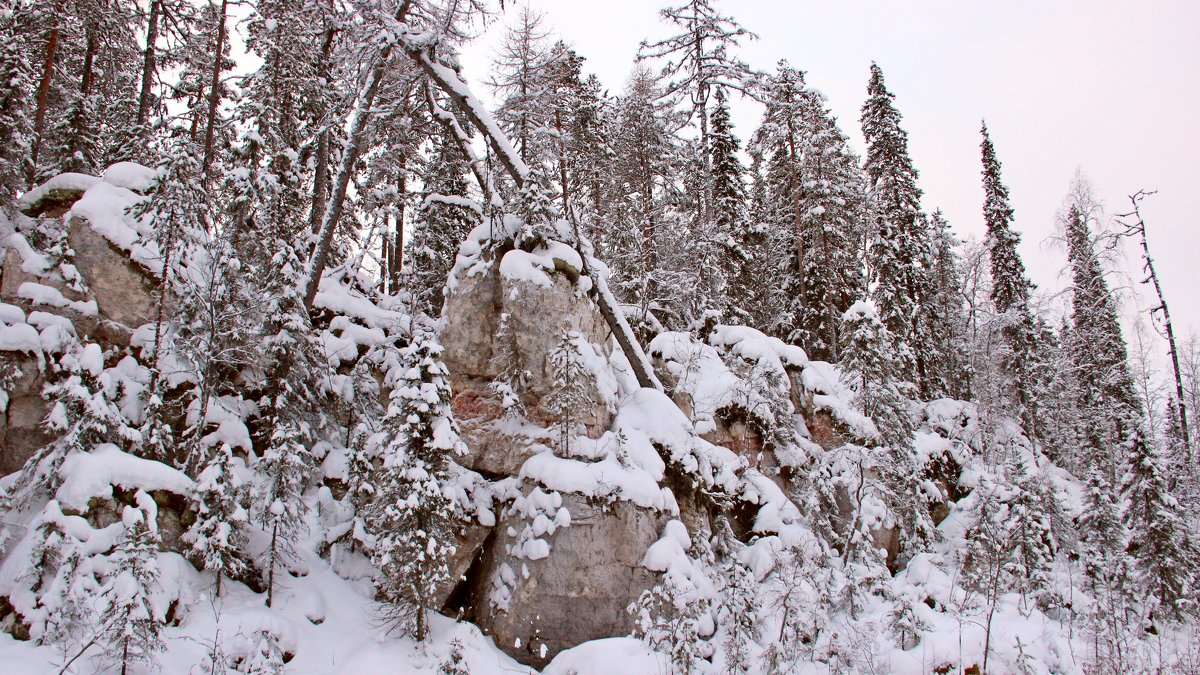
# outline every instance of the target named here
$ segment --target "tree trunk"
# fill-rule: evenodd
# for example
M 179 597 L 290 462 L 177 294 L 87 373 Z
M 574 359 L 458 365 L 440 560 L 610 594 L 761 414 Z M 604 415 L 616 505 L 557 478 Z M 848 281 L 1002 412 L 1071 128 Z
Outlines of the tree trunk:
M 30 157 L 28 181 L 29 187 L 33 187 L 33 182 L 37 175 L 38 156 L 42 149 L 42 135 L 46 128 L 46 106 L 50 97 L 50 86 L 54 79 L 54 59 L 58 52 L 58 39 L 61 33 L 56 25 L 46 38 L 46 57 L 42 62 L 42 80 L 38 83 L 37 98 L 37 107 L 34 111 L 33 118 L 33 150 Z
M 273 600 L 274 580 L 277 556 L 278 523 L 274 523 L 272 530 L 269 559 L 268 582 L 266 605 L 268 608 L 272 607 Z
M 317 143 L 312 206 L 310 217 L 310 228 L 313 234 L 317 234 L 324 218 L 329 188 L 330 132 L 328 118 L 318 136 Z M 330 60 L 335 32 L 334 26 L 331 21 L 326 29 L 321 51 L 318 76 L 325 82 L 330 81 Z
M 1151 310 L 1151 315 L 1161 311 L 1163 317 L 1164 331 L 1167 341 L 1172 365 L 1182 440 L 1185 446 L 1186 457 L 1189 467 L 1193 459 L 1191 440 L 1187 420 L 1187 407 L 1184 399 L 1185 395 L 1179 362 L 1177 345 L 1169 310 L 1162 287 L 1149 252 L 1145 224 L 1140 212 L 1140 201 L 1151 192 L 1140 191 L 1129 197 L 1135 209 L 1122 217 L 1135 217 L 1137 222 L 1131 226 L 1126 224 L 1127 233 L 1135 233 L 1139 236 L 1143 259 L 1143 269 L 1147 274 L 1147 279 L 1142 282 L 1151 281 L 1160 304 Z
M 138 109 L 137 124 L 139 128 L 143 127 L 148 120 L 152 85 L 156 69 L 156 49 L 162 0 L 151 0 L 147 25 L 147 31 L 146 46 L 144 51 Z
M 220 81 L 226 37 L 226 16 L 229 0 L 221 0 L 221 8 L 218 18 L 218 27 L 208 101 L 208 116 L 206 122 L 202 175 L 206 185 L 213 160 L 215 128 L 220 97 Z

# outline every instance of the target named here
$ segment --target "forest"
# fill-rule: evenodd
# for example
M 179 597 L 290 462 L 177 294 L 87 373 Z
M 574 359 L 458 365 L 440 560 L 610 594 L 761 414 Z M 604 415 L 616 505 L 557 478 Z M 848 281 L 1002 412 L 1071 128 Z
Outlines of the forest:
M 1197 466 L 1200 346 L 1173 323 L 1152 247 L 1157 223 L 1142 217 L 1145 190 L 1108 212 L 1082 171 L 1065 188 L 1053 235 L 1067 290 L 1048 294 L 1030 281 L 998 147 L 981 121 L 978 139 L 984 239 L 961 239 L 940 210 L 927 210 L 901 108 L 879 62 L 865 71 L 859 120 L 839 120 L 799 63 L 749 64 L 739 54 L 758 36 L 736 18 L 737 2 L 676 0 L 647 31 L 622 89 L 610 91 L 541 13 L 507 0 L 0 0 L 0 664 L 27 673 L 1200 673 L 1200 475 Z M 1116 250 L 1135 250 L 1135 280 L 1153 299 L 1135 332 Z M 485 34 L 502 33 L 487 73 L 466 73 L 459 56 Z M 734 127 L 733 101 L 755 105 L 754 128 Z M 859 124 L 866 152 L 854 151 L 844 124 Z

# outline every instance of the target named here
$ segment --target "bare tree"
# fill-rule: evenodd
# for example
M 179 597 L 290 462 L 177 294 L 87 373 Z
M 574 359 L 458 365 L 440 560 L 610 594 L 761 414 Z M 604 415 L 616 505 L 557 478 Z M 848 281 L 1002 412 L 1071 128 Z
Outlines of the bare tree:
M 1117 234 L 1138 239 L 1142 252 L 1142 269 L 1145 275 L 1141 283 L 1152 284 L 1156 293 L 1158 304 L 1150 309 L 1151 320 L 1161 317 L 1160 333 L 1167 339 L 1170 359 L 1172 364 L 1179 421 L 1188 464 L 1192 462 L 1192 449 L 1187 420 L 1187 409 L 1176 339 L 1165 296 L 1149 250 L 1145 222 L 1140 210 L 1140 203 L 1148 196 L 1153 195 L 1154 191 L 1139 190 L 1129 197 L 1133 210 L 1116 216 L 1122 229 Z

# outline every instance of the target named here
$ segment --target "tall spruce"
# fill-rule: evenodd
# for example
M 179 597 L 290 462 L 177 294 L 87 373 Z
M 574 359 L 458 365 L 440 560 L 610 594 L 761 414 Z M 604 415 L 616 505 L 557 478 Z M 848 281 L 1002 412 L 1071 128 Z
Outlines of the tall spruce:
M 987 244 L 991 275 L 991 299 L 999 319 L 1006 350 L 1002 362 L 1007 375 L 1006 389 L 1014 411 L 1024 424 L 1027 433 L 1034 434 L 1038 411 L 1034 393 L 1033 357 L 1036 335 L 1033 313 L 1030 304 L 1031 286 L 1017 248 L 1021 236 L 1012 228 L 1013 214 L 1007 189 L 1001 181 L 1000 166 L 985 123 L 981 127 L 982 174 L 985 197 L 983 210 L 987 231 Z
M 1085 466 L 1107 467 L 1109 483 L 1116 483 L 1115 467 L 1119 465 L 1136 431 L 1142 412 L 1129 365 L 1126 343 L 1121 330 L 1117 300 L 1108 283 L 1096 245 L 1094 230 L 1098 208 L 1085 181 L 1077 177 L 1060 220 L 1060 227 L 1066 244 L 1071 280 L 1071 337 L 1068 346 L 1076 386 L 1072 389 L 1079 418 L 1078 426 L 1082 434 L 1080 453 Z
M 872 62 L 867 90 L 868 97 L 862 108 L 861 121 L 867 152 L 864 167 L 868 180 L 868 195 L 873 231 L 870 235 L 867 259 L 873 298 L 878 308 L 880 319 L 900 342 L 904 359 L 903 375 L 911 381 L 923 384 L 929 343 L 920 330 L 919 312 L 933 253 L 928 225 L 920 207 L 921 191 L 917 185 L 918 174 L 909 155 L 907 134 L 900 126 L 902 117 L 894 104 L 894 95 L 887 89 L 881 68 Z

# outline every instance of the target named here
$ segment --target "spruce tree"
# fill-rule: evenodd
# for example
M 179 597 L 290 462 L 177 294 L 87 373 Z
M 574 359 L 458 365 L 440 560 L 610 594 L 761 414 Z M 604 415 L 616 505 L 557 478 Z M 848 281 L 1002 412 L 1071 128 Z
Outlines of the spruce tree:
M 1116 482 L 1115 468 L 1123 459 L 1122 454 L 1131 441 L 1142 414 L 1142 406 L 1135 391 L 1125 342 L 1121 329 L 1117 301 L 1109 286 L 1093 237 L 1094 208 L 1088 187 L 1082 178 L 1077 178 L 1060 224 L 1065 241 L 1072 283 L 1070 340 L 1067 346 L 1076 385 L 1073 389 L 1074 404 L 1079 414 L 1078 426 L 1083 434 L 1083 460 L 1086 466 L 1098 466 L 1107 468 L 1109 482 Z
M 725 294 L 730 315 L 747 324 L 757 296 L 764 290 L 756 283 L 762 276 L 759 270 L 768 262 L 765 234 L 760 225 L 751 221 L 748 214 L 744 167 L 738 155 L 740 143 L 733 131 L 725 88 L 717 87 L 710 125 L 710 160 L 712 189 L 713 234 L 717 239 L 726 238 L 728 251 L 723 262 L 729 282 Z
M 959 276 L 957 247 L 959 243 L 939 209 L 933 213 L 931 221 L 936 247 L 934 263 L 930 276 L 931 286 L 922 309 L 922 321 L 926 327 L 925 332 L 934 343 L 928 351 L 930 358 L 926 368 L 925 393 L 928 397 L 950 397 L 964 399 L 969 398 L 967 320 L 963 306 L 962 282 Z
M 157 534 L 146 521 L 151 516 L 143 510 L 126 506 L 123 517 L 126 532 L 112 555 L 113 576 L 102 596 L 101 622 L 103 627 L 101 641 L 105 645 L 104 660 L 124 675 L 131 664 L 142 663 L 154 668 L 157 653 L 165 649 L 162 633 L 163 619 L 156 615 L 151 599 L 159 582 Z
M 1009 203 L 1008 191 L 1001 181 L 999 164 L 985 124 L 981 128 L 982 175 L 985 198 L 983 210 L 987 229 L 987 242 L 991 274 L 991 300 L 1000 319 L 1007 350 L 1002 362 L 1005 370 L 1009 373 L 1008 394 L 1028 434 L 1035 434 L 1038 409 L 1034 395 L 1033 355 L 1036 337 L 1034 318 L 1030 305 L 1030 295 L 1033 287 L 1026 274 L 1024 265 L 1017 250 L 1020 235 L 1012 229 L 1013 211 Z
M 884 444 L 907 448 L 912 444 L 912 423 L 907 412 L 908 388 L 902 378 L 901 358 L 896 347 L 895 339 L 879 317 L 870 301 L 859 301 L 849 308 L 843 318 L 842 371 L 855 395 L 857 404 L 863 413 L 874 421 Z
M 10 205 L 23 181 L 31 148 L 32 123 L 29 104 L 33 95 L 33 67 L 29 60 L 24 38 L 18 24 L 17 10 L 23 9 L 20 4 L 7 2 L 0 6 L 0 207 Z
M 558 343 L 546 357 L 553 377 L 551 389 L 545 400 L 546 411 L 554 418 L 558 433 L 558 449 L 564 457 L 571 453 L 571 443 L 586 408 L 591 405 L 589 383 L 591 376 L 583 357 L 580 344 L 586 344 L 585 338 L 576 331 L 563 331 Z
M 1128 550 L 1137 567 L 1144 596 L 1150 604 L 1153 616 L 1160 620 L 1167 619 L 1181 620 L 1195 614 L 1197 597 L 1198 551 L 1183 511 L 1170 489 L 1159 449 L 1145 438 L 1139 428 L 1132 439 L 1128 454 L 1122 492 L 1126 503 L 1124 521 L 1130 535 Z
M 381 572 L 378 583 L 384 620 L 393 628 L 408 632 L 419 641 L 426 640 L 431 599 L 449 578 L 447 559 L 454 551 L 453 534 L 457 517 L 453 501 L 447 496 L 451 457 L 464 451 L 450 407 L 451 394 L 447 369 L 440 359 L 441 347 L 427 330 L 417 328 L 410 344 L 402 349 L 388 408 L 383 421 L 387 436 L 382 452 L 384 458 L 375 483 L 377 491 L 366 518 L 369 530 L 378 538 L 371 557 Z
M 919 315 L 933 254 L 933 248 L 926 219 L 920 209 L 921 190 L 917 186 L 918 174 L 909 155 L 907 133 L 900 127 L 901 115 L 894 105 L 894 95 L 887 89 L 882 70 L 872 62 L 867 99 L 862 108 L 861 124 L 868 151 L 864 167 L 868 180 L 868 195 L 873 231 L 868 238 L 869 243 L 867 265 L 871 275 L 872 297 L 879 309 L 880 319 L 901 345 L 905 378 L 924 387 L 930 341 L 921 331 Z
M 222 443 L 198 477 L 193 502 L 197 520 L 185 534 L 184 541 L 189 544 L 188 555 L 216 577 L 215 593 L 220 596 L 222 579 L 228 577 L 237 577 L 245 573 L 247 566 L 242 556 L 248 542 L 245 528 L 248 523 L 248 515 L 242 504 L 246 497 L 245 488 L 233 465 L 233 451 L 227 444 Z
M 416 303 L 415 309 L 434 317 L 440 316 L 444 299 L 444 288 L 460 244 L 471 230 L 482 221 L 482 215 L 478 205 L 471 201 L 466 174 L 469 170 L 467 160 L 457 142 L 443 129 L 433 135 L 431 153 L 422 174 L 423 184 L 407 255 L 411 282 L 409 288 Z

